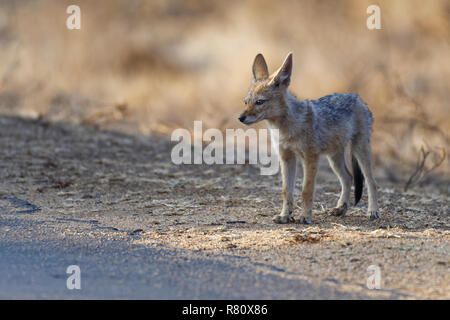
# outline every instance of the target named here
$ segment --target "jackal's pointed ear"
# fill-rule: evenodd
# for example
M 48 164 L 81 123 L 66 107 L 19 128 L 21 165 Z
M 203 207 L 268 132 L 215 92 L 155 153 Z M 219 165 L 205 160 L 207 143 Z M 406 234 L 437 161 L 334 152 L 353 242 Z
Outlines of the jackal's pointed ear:
M 253 80 L 256 81 L 263 80 L 267 78 L 268 78 L 269 74 L 267 65 L 265 60 L 262 54 L 259 53 L 255 58 L 254 61 L 252 70 L 253 72 Z
M 272 82 L 277 85 L 283 85 L 287 86 L 289 85 L 292 72 L 293 64 L 293 59 L 292 57 L 293 55 L 291 51 L 287 56 L 283 64 L 274 75 Z

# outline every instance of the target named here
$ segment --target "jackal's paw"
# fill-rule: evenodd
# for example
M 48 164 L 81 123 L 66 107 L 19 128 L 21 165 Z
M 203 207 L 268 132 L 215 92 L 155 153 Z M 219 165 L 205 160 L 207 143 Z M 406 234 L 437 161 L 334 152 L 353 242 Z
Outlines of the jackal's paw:
M 347 209 L 348 208 L 346 203 L 345 202 L 342 206 L 333 208 L 330 211 L 330 213 L 334 216 L 342 216 L 346 213 Z
M 310 220 L 312 220 L 311 217 L 309 217 L 301 216 L 298 222 L 301 224 L 309 224 L 307 225 L 311 224 L 312 221 Z
M 277 215 L 273 217 L 273 222 L 277 224 L 285 224 L 290 222 L 294 222 L 295 221 L 293 217 L 292 216 L 284 215 Z
M 381 216 L 381 214 L 377 211 L 370 211 L 370 220 L 372 220 L 379 219 Z

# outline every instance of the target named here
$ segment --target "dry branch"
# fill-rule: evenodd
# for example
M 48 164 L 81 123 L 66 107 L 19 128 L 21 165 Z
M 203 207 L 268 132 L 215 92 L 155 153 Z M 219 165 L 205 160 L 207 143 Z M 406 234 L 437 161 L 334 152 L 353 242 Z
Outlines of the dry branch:
M 445 149 L 441 148 L 441 154 L 438 161 L 431 166 L 428 170 L 425 166 L 426 161 L 429 156 L 434 153 L 437 154 L 434 150 L 429 150 L 425 151 L 425 148 L 422 146 L 420 150 L 419 156 L 415 170 L 406 183 L 404 187 L 404 191 L 406 192 L 410 186 L 414 184 L 437 168 L 445 161 L 446 155 Z

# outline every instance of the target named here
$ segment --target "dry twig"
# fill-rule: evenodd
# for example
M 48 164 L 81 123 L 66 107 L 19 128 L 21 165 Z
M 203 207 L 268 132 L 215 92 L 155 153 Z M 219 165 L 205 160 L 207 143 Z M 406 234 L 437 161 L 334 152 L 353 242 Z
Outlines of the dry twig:
M 429 150 L 425 151 L 425 148 L 422 146 L 420 150 L 419 158 L 415 170 L 406 183 L 404 187 L 405 193 L 411 185 L 417 183 L 421 179 L 430 173 L 442 164 L 446 158 L 446 154 L 445 149 L 441 148 L 441 155 L 436 163 L 429 168 L 425 168 L 426 159 L 432 154 L 436 152 Z

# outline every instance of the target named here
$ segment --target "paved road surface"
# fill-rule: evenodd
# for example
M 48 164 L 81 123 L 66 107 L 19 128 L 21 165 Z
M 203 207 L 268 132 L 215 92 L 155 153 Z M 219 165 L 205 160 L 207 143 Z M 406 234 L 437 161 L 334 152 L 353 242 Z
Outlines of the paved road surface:
M 194 258 L 186 256 L 180 251 L 134 246 L 130 246 L 127 240 L 111 240 L 110 234 L 125 232 L 83 221 L 67 221 L 62 225 L 57 217 L 39 216 L 39 211 L 31 214 L 4 214 L 0 216 L 1 233 L 0 238 L 0 299 L 166 299 L 329 299 L 368 298 L 364 295 L 341 292 L 336 286 L 316 285 L 301 279 L 288 279 L 283 275 L 283 271 L 267 265 L 254 264 L 244 258 L 230 256 L 226 257 L 214 256 Z M 70 265 L 78 265 L 81 270 L 81 290 L 70 290 L 66 288 L 66 281 L 69 276 L 65 269 Z M 84 228 L 86 235 L 76 239 L 56 237 L 52 240 L 45 240 L 45 234 L 63 234 L 65 229 L 76 229 L 81 232 Z M 92 232 L 93 226 L 101 232 Z M 127 234 L 131 238 L 135 236 Z

